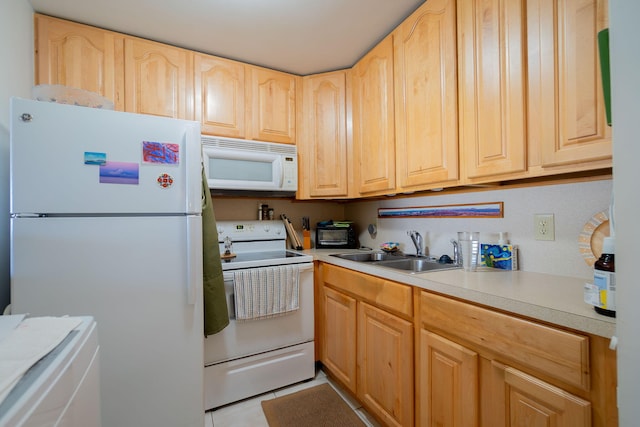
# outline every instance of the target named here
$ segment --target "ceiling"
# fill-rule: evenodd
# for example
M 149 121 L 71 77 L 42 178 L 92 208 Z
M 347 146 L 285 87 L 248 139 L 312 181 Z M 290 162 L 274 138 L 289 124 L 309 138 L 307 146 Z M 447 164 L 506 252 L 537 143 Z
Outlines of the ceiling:
M 181 47 L 300 75 L 306 75 L 350 67 L 420 5 L 426 0 L 152 0 L 29 0 L 35 11 Z

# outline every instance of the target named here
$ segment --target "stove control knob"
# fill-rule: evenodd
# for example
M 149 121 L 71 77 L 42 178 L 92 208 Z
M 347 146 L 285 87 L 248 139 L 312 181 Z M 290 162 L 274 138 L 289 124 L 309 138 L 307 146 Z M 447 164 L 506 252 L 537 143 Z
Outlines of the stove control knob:
M 270 230 L 270 226 L 268 225 L 264 225 L 264 230 L 267 234 Z

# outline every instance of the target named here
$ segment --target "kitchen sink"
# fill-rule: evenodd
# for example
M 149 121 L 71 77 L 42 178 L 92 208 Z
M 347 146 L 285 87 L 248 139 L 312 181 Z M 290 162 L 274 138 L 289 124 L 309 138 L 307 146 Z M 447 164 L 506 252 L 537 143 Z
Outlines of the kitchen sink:
M 459 268 L 457 265 L 451 264 L 439 263 L 430 259 L 414 259 L 409 258 L 405 259 L 402 259 L 380 263 L 378 266 L 414 272 L 426 272 L 430 271 L 454 269 Z
M 334 254 L 330 255 L 339 258 L 357 262 L 365 262 L 370 263 L 376 266 L 395 269 L 415 273 L 444 270 L 461 268 L 453 264 L 440 263 L 431 258 L 400 254 L 393 254 L 376 252 L 370 253 L 356 253 Z
M 336 254 L 332 254 L 332 256 L 344 259 L 360 262 L 373 262 L 378 261 L 397 260 L 405 258 L 401 255 L 397 255 L 381 252 L 370 252 L 368 253 L 356 253 Z

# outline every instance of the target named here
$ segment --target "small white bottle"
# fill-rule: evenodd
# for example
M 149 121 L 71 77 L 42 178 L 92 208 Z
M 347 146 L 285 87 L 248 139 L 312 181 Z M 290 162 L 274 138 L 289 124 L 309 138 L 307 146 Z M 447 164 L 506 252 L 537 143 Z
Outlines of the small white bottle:
M 508 233 L 506 232 L 499 232 L 499 238 L 498 243 L 501 247 L 502 246 L 509 244 L 509 241 L 506 237 Z

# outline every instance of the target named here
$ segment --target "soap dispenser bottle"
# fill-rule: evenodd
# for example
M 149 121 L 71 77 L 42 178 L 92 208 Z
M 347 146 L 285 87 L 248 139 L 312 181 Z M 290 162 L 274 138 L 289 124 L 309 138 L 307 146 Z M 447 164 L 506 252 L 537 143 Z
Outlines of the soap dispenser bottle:
M 600 296 L 600 304 L 593 307 L 597 313 L 612 317 L 616 317 L 616 303 L 615 257 L 615 238 L 611 237 L 607 237 L 603 239 L 603 250 L 601 255 L 594 265 L 594 284 L 598 289 Z

